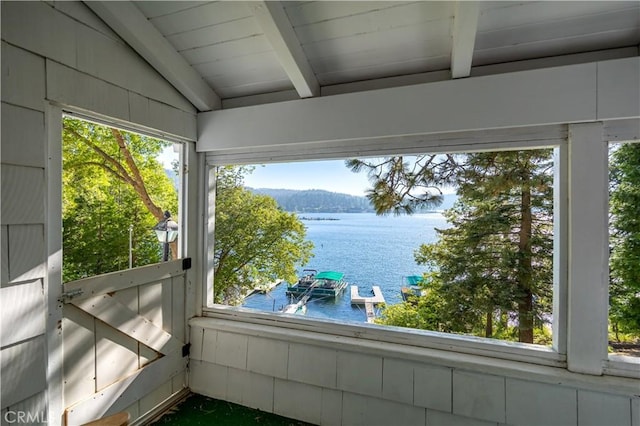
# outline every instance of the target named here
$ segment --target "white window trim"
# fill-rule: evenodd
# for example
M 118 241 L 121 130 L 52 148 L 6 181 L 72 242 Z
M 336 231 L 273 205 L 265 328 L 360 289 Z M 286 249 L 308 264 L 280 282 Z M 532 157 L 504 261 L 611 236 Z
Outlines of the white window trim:
M 606 374 L 635 377 L 639 375 L 635 364 L 619 358 L 609 360 L 607 355 L 608 257 L 607 217 L 608 211 L 608 190 L 607 141 L 620 139 L 635 132 L 638 120 L 619 120 L 614 127 L 597 122 L 472 132 L 393 139 L 368 140 L 361 143 L 350 141 L 349 145 L 330 144 L 322 149 L 318 146 L 294 147 L 275 147 L 257 151 L 253 150 L 226 151 L 207 154 L 203 199 L 209 200 L 203 211 L 208 224 L 205 230 L 205 253 L 211 253 L 215 224 L 215 205 L 207 190 L 215 179 L 214 167 L 226 164 L 264 163 L 371 156 L 375 155 L 458 152 L 555 147 L 554 232 L 554 312 L 552 348 L 459 335 L 307 318 L 301 319 L 270 313 L 213 304 L 213 258 L 209 255 L 204 263 L 202 292 L 208 296 L 202 299 L 203 315 L 207 317 L 233 320 L 256 324 L 275 324 L 285 329 L 326 333 L 337 336 L 356 337 L 372 341 L 405 344 L 424 348 L 441 349 L 474 355 L 565 368 L 569 371 L 594 375 Z M 597 209 L 591 209 L 591 198 L 598 196 Z M 593 324 L 599 324 L 595 338 Z M 585 255 L 580 252 L 585 247 L 589 248 Z

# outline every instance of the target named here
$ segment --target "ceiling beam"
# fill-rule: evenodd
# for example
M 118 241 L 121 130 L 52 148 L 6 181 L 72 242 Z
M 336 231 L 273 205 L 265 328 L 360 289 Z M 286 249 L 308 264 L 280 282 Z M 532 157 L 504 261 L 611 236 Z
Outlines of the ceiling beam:
M 293 84 L 300 97 L 305 98 L 319 96 L 320 92 L 319 84 L 282 5 L 279 1 L 253 1 L 247 3 L 254 16 L 274 50 L 284 70 Z
M 129 1 L 116 2 L 108 1 L 88 1 L 84 3 L 106 23 L 127 43 L 148 62 L 168 81 L 200 111 L 209 111 L 221 108 L 221 101 L 219 97 L 203 79 L 163 36 L 133 3 Z
M 455 1 L 454 11 L 452 37 L 451 70 L 451 78 L 457 78 L 467 77 L 470 75 L 479 15 L 479 2 L 473 1 Z

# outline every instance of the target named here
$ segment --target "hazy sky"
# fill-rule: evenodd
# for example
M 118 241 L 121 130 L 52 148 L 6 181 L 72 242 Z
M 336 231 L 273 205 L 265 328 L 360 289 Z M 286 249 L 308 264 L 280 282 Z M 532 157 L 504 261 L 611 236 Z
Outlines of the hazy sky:
M 262 165 L 256 166 L 253 173 L 245 177 L 245 184 L 250 187 L 259 188 L 292 189 L 304 190 L 309 189 L 318 189 L 355 195 L 362 196 L 369 185 L 367 180 L 366 173 L 352 173 L 344 164 L 343 160 L 331 161 L 298 162 Z

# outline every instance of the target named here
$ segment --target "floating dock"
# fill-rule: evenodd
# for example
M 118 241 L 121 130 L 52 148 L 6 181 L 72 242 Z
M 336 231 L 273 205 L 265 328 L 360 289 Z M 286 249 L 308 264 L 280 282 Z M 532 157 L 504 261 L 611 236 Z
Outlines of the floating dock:
M 374 305 L 385 303 L 385 299 L 379 286 L 372 286 L 374 296 L 368 297 L 363 297 L 359 295 L 358 286 L 351 286 L 351 305 L 365 305 L 365 308 L 368 302 L 373 306 Z

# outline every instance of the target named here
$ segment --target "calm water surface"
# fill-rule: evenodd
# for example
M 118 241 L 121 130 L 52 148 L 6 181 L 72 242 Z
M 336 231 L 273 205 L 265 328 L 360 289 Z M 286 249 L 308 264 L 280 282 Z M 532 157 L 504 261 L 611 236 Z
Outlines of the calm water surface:
M 315 269 L 319 271 L 332 270 L 343 272 L 349 285 L 337 299 L 311 299 L 307 306 L 307 316 L 362 322 L 366 320 L 364 307 L 350 306 L 350 285 L 357 285 L 361 296 L 369 296 L 373 285 L 379 285 L 388 305 L 401 302 L 400 290 L 405 276 L 422 274 L 424 268 L 415 263 L 414 252 L 421 244 L 433 242 L 438 238 L 434 228 L 447 228 L 446 220 L 440 213 L 431 213 L 397 217 L 389 216 L 381 217 L 371 213 L 346 214 L 306 213 L 299 216 L 306 218 L 329 218 L 338 220 L 302 220 L 307 227 L 307 238 L 315 244 L 314 256 L 305 268 Z M 269 311 L 278 310 L 289 302 L 285 294 L 287 284 L 283 283 L 266 295 L 256 294 L 247 298 L 242 306 Z

